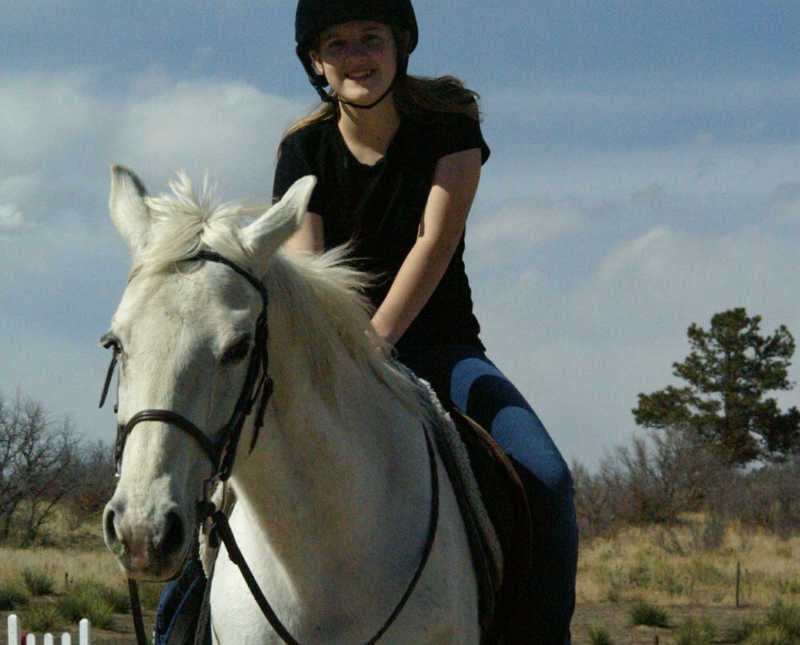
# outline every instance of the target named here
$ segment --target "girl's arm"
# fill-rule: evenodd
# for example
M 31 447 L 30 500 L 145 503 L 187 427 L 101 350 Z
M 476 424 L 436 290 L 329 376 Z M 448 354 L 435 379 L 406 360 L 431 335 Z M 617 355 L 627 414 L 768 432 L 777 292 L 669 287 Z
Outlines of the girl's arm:
M 311 212 L 307 212 L 300 227 L 284 244 L 284 248 L 293 251 L 317 253 L 321 253 L 324 249 L 324 235 L 323 222 L 321 216 Z
M 417 240 L 403 262 L 386 296 L 372 318 L 373 326 L 380 337 L 393 344 L 399 340 L 427 302 L 444 274 L 460 241 L 471 205 L 477 189 L 481 170 L 481 150 L 474 148 L 447 155 L 437 162 L 432 186 L 425 206 Z

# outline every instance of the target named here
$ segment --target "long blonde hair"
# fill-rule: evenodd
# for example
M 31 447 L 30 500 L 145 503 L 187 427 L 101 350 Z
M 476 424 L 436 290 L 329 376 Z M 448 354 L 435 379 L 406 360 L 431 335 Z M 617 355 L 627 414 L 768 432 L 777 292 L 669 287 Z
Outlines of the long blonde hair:
M 405 75 L 396 82 L 392 97 L 396 108 L 401 116 L 426 122 L 433 121 L 445 114 L 464 114 L 480 121 L 480 113 L 478 104 L 479 94 L 465 87 L 460 80 L 452 76 L 432 78 Z M 337 118 L 339 107 L 338 102 L 323 102 L 310 113 L 293 124 L 284 135 L 283 139 L 296 132 L 312 124 Z

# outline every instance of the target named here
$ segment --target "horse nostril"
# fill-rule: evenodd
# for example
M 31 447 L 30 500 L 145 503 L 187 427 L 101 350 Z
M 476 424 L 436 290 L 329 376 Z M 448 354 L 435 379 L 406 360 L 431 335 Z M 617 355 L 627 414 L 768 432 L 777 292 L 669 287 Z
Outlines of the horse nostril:
M 184 542 L 184 534 L 183 523 L 180 516 L 176 512 L 172 511 L 167 514 L 162 540 L 160 544 L 160 549 L 164 555 L 171 555 L 178 552 L 183 548 Z
M 115 521 L 116 517 L 116 512 L 112 507 L 107 506 L 104 514 L 103 527 L 104 535 L 106 543 L 111 547 L 114 545 L 119 544 L 120 539 L 116 529 L 116 525 Z

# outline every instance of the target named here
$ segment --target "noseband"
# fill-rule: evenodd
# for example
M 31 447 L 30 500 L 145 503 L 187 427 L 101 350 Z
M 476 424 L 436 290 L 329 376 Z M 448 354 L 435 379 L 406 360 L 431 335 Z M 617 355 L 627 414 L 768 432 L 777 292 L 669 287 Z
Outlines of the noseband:
M 254 342 L 245 379 L 238 400 L 230 418 L 211 439 L 187 418 L 173 411 L 164 409 L 145 409 L 135 414 L 124 424 L 119 424 L 115 446 L 115 462 L 118 475 L 120 471 L 123 452 L 128 437 L 137 424 L 147 421 L 154 421 L 166 423 L 179 429 L 191 436 L 200 446 L 212 464 L 214 472 L 213 479 L 227 480 L 230 476 L 244 422 L 259 399 L 253 437 L 250 447 L 252 451 L 263 423 L 266 406 L 273 390 L 273 382 L 268 373 L 268 352 L 267 345 L 268 331 L 267 318 L 268 294 L 262 282 L 245 270 L 226 258 L 212 251 L 202 250 L 188 260 L 202 260 L 224 264 L 246 279 L 259 293 L 262 299 L 262 308 L 255 324 Z M 118 350 L 115 349 L 106 376 L 100 400 L 100 408 L 104 405 L 118 357 Z M 106 348 L 113 346 L 113 340 L 103 343 Z

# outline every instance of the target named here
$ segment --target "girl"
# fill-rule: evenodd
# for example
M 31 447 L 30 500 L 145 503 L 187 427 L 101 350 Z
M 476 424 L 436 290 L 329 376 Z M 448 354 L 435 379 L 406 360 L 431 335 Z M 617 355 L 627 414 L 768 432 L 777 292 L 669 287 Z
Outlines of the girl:
M 372 323 L 377 334 L 396 350 L 397 358 L 433 385 L 440 397 L 450 401 L 489 430 L 497 442 L 518 463 L 528 494 L 535 526 L 534 567 L 528 595 L 533 630 L 518 642 L 562 645 L 570 642 L 569 624 L 574 606 L 577 535 L 571 476 L 564 461 L 533 409 L 484 353 L 463 260 L 465 224 L 489 150 L 481 135 L 476 94 L 451 77 L 422 79 L 406 75 L 409 55 L 417 45 L 418 31 L 411 0 L 299 0 L 296 16 L 297 55 L 324 104 L 291 128 L 281 143 L 272 194 L 276 200 L 301 176 L 312 174 L 319 178 L 302 227 L 286 246 L 295 251 L 318 252 L 347 242 L 359 266 L 379 278 L 368 294 L 376 307 Z

